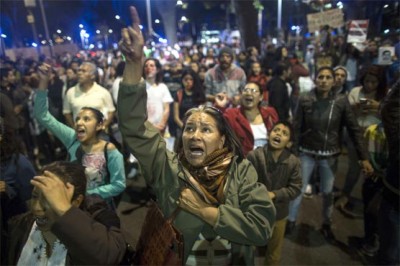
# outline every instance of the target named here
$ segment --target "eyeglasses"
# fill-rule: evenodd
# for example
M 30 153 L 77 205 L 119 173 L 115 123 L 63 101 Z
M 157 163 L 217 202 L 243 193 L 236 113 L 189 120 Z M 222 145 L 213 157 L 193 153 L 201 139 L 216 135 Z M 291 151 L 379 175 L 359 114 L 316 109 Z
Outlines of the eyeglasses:
M 244 88 L 242 91 L 242 93 L 248 93 L 255 94 L 259 93 L 259 89 L 253 88 Z

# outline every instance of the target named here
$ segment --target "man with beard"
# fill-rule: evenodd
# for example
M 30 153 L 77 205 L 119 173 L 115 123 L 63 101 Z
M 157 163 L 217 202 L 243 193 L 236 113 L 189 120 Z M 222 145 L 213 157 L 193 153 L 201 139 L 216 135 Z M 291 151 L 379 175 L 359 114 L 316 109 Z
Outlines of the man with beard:
M 237 105 L 240 97 L 239 95 L 241 90 L 246 83 L 246 77 L 245 73 L 242 68 L 238 67 L 233 64 L 234 54 L 233 50 L 228 47 L 223 47 L 220 51 L 218 58 L 218 64 L 213 67 L 207 71 L 205 78 L 205 84 L 207 99 L 208 101 L 213 102 L 215 101 L 215 97 L 219 94 L 226 94 L 229 99 L 233 105 Z

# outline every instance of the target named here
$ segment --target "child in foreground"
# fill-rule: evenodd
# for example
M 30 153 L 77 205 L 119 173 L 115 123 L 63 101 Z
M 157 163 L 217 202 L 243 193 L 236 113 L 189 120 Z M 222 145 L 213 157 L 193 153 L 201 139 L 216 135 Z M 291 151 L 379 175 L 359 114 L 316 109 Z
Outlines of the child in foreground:
M 264 184 L 268 190 L 269 196 L 273 201 L 276 208 L 276 220 L 274 230 L 271 238 L 268 242 L 264 265 L 278 265 L 280 261 L 282 247 L 289 208 L 289 202 L 294 199 L 301 193 L 302 181 L 300 174 L 300 160 L 288 150 L 292 146 L 293 132 L 291 124 L 285 121 L 279 121 L 273 127 L 269 135 L 269 140 L 267 144 L 252 151 L 248 154 L 247 158 L 255 167 L 259 177 L 258 181 Z

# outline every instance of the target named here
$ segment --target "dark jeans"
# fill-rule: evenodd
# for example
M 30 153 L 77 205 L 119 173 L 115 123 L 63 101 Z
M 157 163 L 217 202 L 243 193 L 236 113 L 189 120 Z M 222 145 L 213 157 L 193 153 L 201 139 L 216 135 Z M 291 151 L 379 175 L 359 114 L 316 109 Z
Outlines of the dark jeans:
M 362 195 L 364 207 L 364 225 L 365 239 L 367 243 L 373 243 L 375 238 L 378 234 L 378 214 L 379 210 L 380 202 L 379 198 L 381 198 L 381 190 L 383 185 L 380 179 L 375 182 L 370 178 L 369 178 L 364 181 L 362 189 Z
M 379 236 L 380 240 L 379 259 L 379 263 L 385 265 L 399 265 L 400 261 L 399 257 L 400 255 L 399 251 L 400 247 L 400 215 L 399 210 L 395 206 L 396 203 L 390 202 L 383 198 L 381 204 L 379 212 Z

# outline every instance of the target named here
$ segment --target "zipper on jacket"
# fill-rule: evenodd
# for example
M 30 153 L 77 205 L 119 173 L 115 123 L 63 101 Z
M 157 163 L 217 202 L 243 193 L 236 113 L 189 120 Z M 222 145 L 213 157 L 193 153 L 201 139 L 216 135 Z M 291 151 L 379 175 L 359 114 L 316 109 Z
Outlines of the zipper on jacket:
M 327 151 L 326 150 L 326 146 L 327 144 L 328 134 L 330 125 L 333 113 L 333 108 L 335 103 L 335 99 L 333 99 L 332 102 L 330 111 L 328 119 L 328 123 L 325 135 L 325 138 L 323 152 Z

